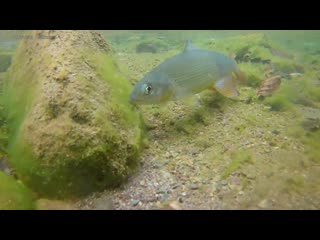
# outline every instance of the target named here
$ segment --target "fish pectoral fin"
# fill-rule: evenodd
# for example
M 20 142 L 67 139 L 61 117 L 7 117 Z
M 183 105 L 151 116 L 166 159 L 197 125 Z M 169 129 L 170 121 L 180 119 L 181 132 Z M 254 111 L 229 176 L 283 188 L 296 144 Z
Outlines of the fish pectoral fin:
M 217 91 L 223 95 L 229 98 L 237 99 L 239 95 L 239 93 L 236 88 L 237 84 L 236 79 L 231 76 L 226 76 L 215 83 L 215 86 L 214 86 Z

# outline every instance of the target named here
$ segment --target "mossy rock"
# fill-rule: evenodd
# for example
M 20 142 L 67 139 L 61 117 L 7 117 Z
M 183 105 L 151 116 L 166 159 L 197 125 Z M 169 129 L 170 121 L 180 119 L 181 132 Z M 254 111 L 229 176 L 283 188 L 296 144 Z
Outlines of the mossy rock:
M 264 103 L 271 106 L 271 110 L 280 111 L 290 110 L 294 110 L 295 105 L 302 105 L 310 107 L 315 107 L 315 108 L 319 107 L 320 93 L 320 88 L 317 84 L 317 71 L 308 70 L 303 76 L 297 78 L 287 79 L 283 79 L 281 83 L 280 88 L 274 92 L 271 96 L 266 97 Z
M 260 33 L 255 34 L 243 35 L 232 37 L 226 38 L 222 40 L 216 40 L 213 44 L 209 44 L 210 48 L 213 50 L 219 51 L 227 55 L 231 52 L 234 52 L 236 56 L 236 61 L 243 62 L 254 61 L 254 59 L 260 59 L 261 61 L 270 59 L 272 55 L 269 50 L 273 44 L 266 36 L 267 35 Z
M 10 53 L 1 53 L 0 51 L 0 73 L 3 72 L 4 72 L 8 69 L 11 64 L 12 54 Z
M 303 67 L 296 64 L 294 60 L 285 58 L 275 57 L 272 59 L 272 63 L 274 66 L 275 70 L 279 71 L 283 73 L 287 73 L 302 72 L 304 71 Z
M 34 38 L 27 38 L 22 40 L 10 68 L 6 85 L 5 105 L 8 111 L 8 120 L 10 133 L 9 144 L 9 160 L 17 172 L 19 178 L 28 186 L 44 197 L 57 198 L 64 198 L 82 196 L 107 187 L 118 185 L 130 175 L 139 165 L 138 158 L 142 140 L 141 117 L 139 113 L 133 109 L 128 100 L 132 86 L 119 72 L 110 54 L 110 47 L 99 33 L 94 31 L 33 31 Z M 49 38 L 37 38 L 39 34 Z
M 298 66 L 295 63 L 292 55 L 283 51 L 279 45 L 269 39 L 265 34 L 261 33 L 257 33 L 255 34 L 250 34 L 231 37 L 220 40 L 216 40 L 211 43 L 209 42 L 205 47 L 222 53 L 228 56 L 231 51 L 235 54 L 235 60 L 239 63 L 246 62 L 264 64 L 269 64 L 274 62 L 276 68 L 281 71 L 283 70 L 285 73 L 297 71 Z
M 22 184 L 18 182 L 12 177 L 7 175 L 0 171 L 0 210 L 28 210 L 35 209 L 35 205 L 33 197 L 31 192 Z
M 164 41 L 160 39 L 155 38 L 152 38 L 144 40 L 143 41 L 139 43 L 136 47 L 136 51 L 137 53 L 144 52 L 150 52 L 155 53 L 159 51 L 169 50 L 168 49 L 169 47 L 167 43 Z
M 238 65 L 242 72 L 243 71 L 246 75 L 246 80 L 247 78 L 246 85 L 254 87 L 258 87 L 264 79 L 265 78 L 264 73 L 264 69 L 263 65 L 254 63 L 246 62 L 242 62 L 244 63 L 239 63 Z

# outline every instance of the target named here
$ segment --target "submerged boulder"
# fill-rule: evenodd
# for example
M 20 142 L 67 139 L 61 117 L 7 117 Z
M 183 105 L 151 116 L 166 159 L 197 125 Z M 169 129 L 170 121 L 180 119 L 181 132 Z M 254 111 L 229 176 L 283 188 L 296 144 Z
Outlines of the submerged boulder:
M 145 39 L 136 46 L 136 53 L 148 52 L 155 53 L 168 50 L 169 46 L 167 42 L 163 40 L 156 38 L 147 38 L 149 39 Z
M 8 176 L 1 171 L 0 172 L 0 210 L 24 210 L 35 209 L 35 205 L 33 197 L 30 191 L 22 184 L 16 181 L 13 177 L 9 176 Z
M 0 51 L 0 73 L 3 72 L 5 72 L 7 70 L 11 63 L 12 54 L 8 53 L 1 53 Z
M 140 114 L 133 109 L 127 100 L 131 90 L 131 84 L 119 72 L 117 67 L 112 60 L 110 47 L 99 33 L 94 31 L 41 31 L 31 31 L 28 38 L 22 40 L 13 61 L 6 84 L 6 93 L 5 98 L 8 111 L 8 120 L 10 132 L 9 147 L 9 160 L 16 170 L 19 178 L 28 186 L 43 196 L 54 198 L 64 198 L 84 195 L 94 191 L 117 185 L 135 170 L 138 165 L 138 155 L 141 144 L 141 121 Z

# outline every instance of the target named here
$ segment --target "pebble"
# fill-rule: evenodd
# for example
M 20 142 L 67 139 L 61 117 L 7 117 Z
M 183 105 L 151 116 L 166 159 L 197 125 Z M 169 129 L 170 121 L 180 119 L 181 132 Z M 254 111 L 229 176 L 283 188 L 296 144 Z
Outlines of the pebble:
M 255 179 L 256 177 L 256 169 L 253 167 L 248 167 L 248 170 L 247 168 L 245 172 L 244 170 L 244 173 L 248 179 Z
M 145 186 L 145 181 L 143 179 L 141 182 L 140 180 L 140 185 L 143 186 Z
M 192 184 L 189 186 L 189 189 L 194 190 L 200 189 L 199 188 L 196 184 Z
M 217 190 L 217 184 L 212 184 L 211 187 L 212 192 L 216 192 Z
M 178 202 L 174 201 L 175 202 L 171 202 L 169 205 L 169 209 L 174 210 L 181 210 L 182 209 Z
M 169 196 L 166 192 L 165 194 L 162 194 L 158 199 L 159 201 L 163 201 L 167 199 Z
M 153 168 L 158 169 L 162 167 L 163 165 L 163 163 L 162 163 L 156 162 L 158 163 L 154 163 Z
M 222 186 L 224 186 L 228 184 L 229 183 L 225 180 L 224 179 L 221 183 Z
M 167 188 L 163 187 L 160 187 L 157 191 L 156 193 L 159 194 L 167 193 L 168 192 Z
M 252 97 L 250 96 L 246 98 L 245 101 L 246 104 L 250 104 L 252 101 Z
M 131 203 L 132 206 L 137 206 L 139 204 L 140 200 L 132 200 Z
M 175 183 L 172 187 L 172 189 L 175 189 L 181 186 L 178 182 L 176 185 Z
M 258 205 L 259 208 L 263 208 L 263 209 L 267 208 L 269 204 L 268 205 L 268 201 L 269 200 L 265 199 L 261 201 Z
M 196 151 L 192 151 L 192 155 L 194 156 L 198 154 L 199 152 L 199 150 L 194 150 Z
M 270 142 L 269 145 L 272 146 L 276 146 L 276 143 L 274 142 Z

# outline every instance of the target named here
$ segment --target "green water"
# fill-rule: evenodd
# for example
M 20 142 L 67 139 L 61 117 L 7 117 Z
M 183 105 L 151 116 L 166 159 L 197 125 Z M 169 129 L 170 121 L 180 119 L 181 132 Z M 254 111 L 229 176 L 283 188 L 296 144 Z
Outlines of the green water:
M 66 197 L 63 201 L 77 209 L 99 209 L 111 204 L 107 197 L 111 200 L 114 209 L 298 209 L 320 209 L 320 31 L 276 30 L 222 30 L 216 31 L 130 30 L 99 31 L 112 51 L 109 54 L 117 67 L 117 72 L 112 79 L 125 82 L 125 89 L 111 81 L 109 86 L 117 89 L 103 91 L 100 86 L 82 81 L 85 88 L 73 89 L 71 97 L 64 95 L 64 89 L 59 90 L 66 102 L 55 105 L 57 109 L 68 106 L 68 102 L 76 101 L 76 106 L 82 106 L 81 113 L 85 114 L 84 103 L 100 104 L 85 95 L 88 91 L 94 97 L 102 92 L 107 96 L 114 92 L 124 99 L 115 98 L 119 105 L 111 106 L 103 105 L 107 109 L 117 109 L 120 113 L 115 116 L 113 111 L 105 117 L 112 124 L 121 124 L 133 116 L 136 123 L 139 113 L 143 122 L 132 132 L 118 131 L 119 137 L 128 135 L 137 141 L 141 137 L 129 134 L 143 133 L 142 144 L 138 159 L 140 167 L 131 173 L 132 177 L 111 189 L 106 185 L 103 192 L 92 189 L 91 195 L 72 198 Z M 240 98 L 236 102 L 211 91 L 203 91 L 200 95 L 159 105 L 149 105 L 127 108 L 128 86 L 133 86 L 149 71 L 167 59 L 183 50 L 187 39 L 198 47 L 227 55 L 232 52 L 239 67 L 247 77 L 246 83 L 239 86 Z M 12 64 L 32 61 L 23 55 L 25 42 L 36 38 L 33 31 L 8 31 L 0 30 L 0 84 L 1 90 L 0 113 L 0 170 L 25 183 L 38 198 L 55 199 L 55 192 L 46 195 L 28 183 L 28 176 L 18 167 L 28 168 L 31 160 L 20 154 L 15 154 L 13 140 L 29 120 L 31 111 L 21 103 L 13 102 L 6 86 L 10 86 L 10 76 L 32 82 L 33 77 L 44 86 L 49 79 L 55 79 L 56 65 L 64 67 L 57 79 L 67 88 L 68 80 L 77 82 L 77 72 L 70 73 L 68 66 L 74 63 L 68 58 L 56 56 L 53 47 L 58 38 L 49 39 L 47 35 L 38 40 L 44 53 L 48 50 L 50 61 L 45 59 L 30 66 L 30 73 L 14 74 Z M 79 59 L 85 63 L 99 76 L 102 68 L 98 64 L 111 64 L 98 54 Z M 36 89 L 38 95 L 21 94 L 23 103 L 36 101 L 39 96 L 55 96 L 56 84 L 52 88 Z M 279 76 L 278 86 L 263 98 L 256 93 L 265 80 Z M 72 132 L 79 142 L 88 131 L 77 135 L 76 130 L 93 123 L 89 120 L 75 123 Z M 47 124 L 49 134 L 50 125 L 58 121 L 59 111 L 55 110 L 51 118 L 32 120 Z M 98 127 L 90 130 L 90 143 L 105 130 Z M 72 146 L 80 157 L 90 153 L 84 151 L 87 145 Z M 56 155 L 52 150 L 65 146 L 63 139 L 55 146 L 47 146 L 51 157 Z M 9 106 L 20 106 L 20 119 L 9 118 L 15 114 Z M 54 126 L 58 133 L 70 137 L 65 131 L 69 131 L 67 127 L 58 128 Z M 121 164 L 132 164 L 130 159 L 115 164 L 117 169 L 125 169 Z M 130 152 L 130 144 L 122 142 L 121 152 Z M 109 151 L 112 156 L 105 156 L 105 162 L 119 155 L 116 151 Z M 87 171 L 79 173 L 82 180 L 78 184 L 85 184 Z M 30 144 L 34 159 L 40 150 Z M 33 74 L 38 65 L 48 72 Z M 77 40 L 67 46 L 77 50 Z M 45 150 L 39 159 L 47 159 Z M 65 208 L 60 202 L 58 206 L 47 208 Z M 61 199 L 61 193 L 57 193 L 56 198 Z M 105 118 L 100 115 L 101 125 Z M 33 130 L 36 138 L 39 131 Z M 54 184 L 47 179 L 52 189 Z M 96 170 L 100 166 L 91 166 Z M 47 80 L 41 78 L 48 75 Z

